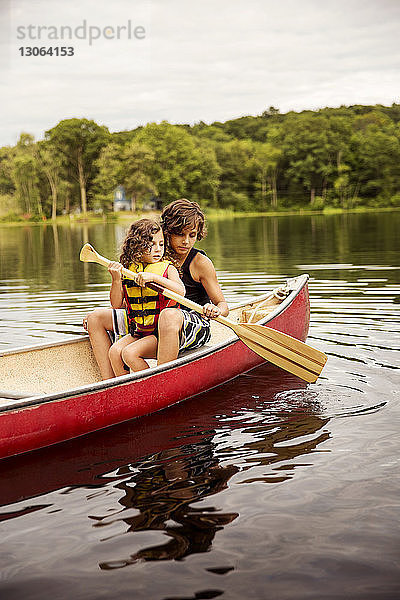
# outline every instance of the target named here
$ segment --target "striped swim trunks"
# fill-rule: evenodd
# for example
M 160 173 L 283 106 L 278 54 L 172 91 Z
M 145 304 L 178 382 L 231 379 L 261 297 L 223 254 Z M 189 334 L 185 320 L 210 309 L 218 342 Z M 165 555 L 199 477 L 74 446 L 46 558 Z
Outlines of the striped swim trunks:
M 211 336 L 210 323 L 209 319 L 205 318 L 195 311 L 190 311 L 182 309 L 183 319 L 183 325 L 180 337 L 180 341 L 179 352 L 196 349 L 205 344 L 209 341 Z M 113 339 L 114 342 L 118 340 L 129 333 L 127 314 L 125 309 L 113 309 Z
M 122 308 L 123 309 L 112 309 L 113 323 L 113 330 L 112 334 L 114 339 L 112 339 L 113 343 L 117 341 L 129 333 L 128 319 L 126 310 Z
M 184 320 L 180 338 L 180 352 L 191 349 L 195 349 L 205 344 L 210 340 L 211 336 L 210 320 L 204 317 L 195 311 L 183 310 L 182 311 Z

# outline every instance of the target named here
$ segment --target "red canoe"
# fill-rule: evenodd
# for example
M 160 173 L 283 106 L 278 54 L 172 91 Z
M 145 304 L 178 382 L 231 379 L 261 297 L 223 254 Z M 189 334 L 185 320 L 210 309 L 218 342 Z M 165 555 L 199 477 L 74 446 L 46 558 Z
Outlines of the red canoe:
M 100 380 L 87 335 L 66 342 L 34 346 L 1 353 L 0 370 L 1 379 L 0 402 L 0 458 L 16 455 L 70 439 L 137 417 L 155 412 L 221 384 L 265 362 L 237 338 L 229 329 L 213 321 L 212 341 L 198 350 L 186 353 L 175 361 L 143 371 L 104 381 Z M 237 307 L 229 314 L 232 320 L 250 320 L 306 341 L 309 324 L 309 312 L 308 275 L 303 275 L 288 281 L 284 289 L 267 294 Z

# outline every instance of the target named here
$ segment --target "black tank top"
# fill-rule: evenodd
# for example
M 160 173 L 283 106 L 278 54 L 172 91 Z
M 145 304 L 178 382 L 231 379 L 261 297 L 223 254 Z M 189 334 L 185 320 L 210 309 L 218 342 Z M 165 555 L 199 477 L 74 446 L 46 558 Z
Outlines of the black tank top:
M 206 291 L 202 284 L 193 279 L 190 272 L 190 265 L 198 252 L 206 256 L 204 251 L 192 248 L 181 267 L 182 276 L 181 278 L 185 286 L 186 291 L 185 296 L 192 301 L 203 306 L 210 301 Z

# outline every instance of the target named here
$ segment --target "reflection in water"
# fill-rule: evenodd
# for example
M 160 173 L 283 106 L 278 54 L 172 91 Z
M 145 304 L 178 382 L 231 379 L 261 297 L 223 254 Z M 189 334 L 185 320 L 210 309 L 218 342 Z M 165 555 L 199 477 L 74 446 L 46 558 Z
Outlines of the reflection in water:
M 141 561 L 179 560 L 190 555 L 209 551 L 218 532 L 239 517 L 239 512 L 218 510 L 217 504 L 204 501 L 228 488 L 228 482 L 240 474 L 236 484 L 249 484 L 255 482 L 273 484 L 285 482 L 294 476 L 295 469 L 305 466 L 304 462 L 298 463 L 298 458 L 313 453 L 321 443 L 329 439 L 329 432 L 323 429 L 329 420 L 316 414 L 317 404 L 292 403 L 290 408 L 282 402 L 274 403 L 275 393 L 280 389 L 278 371 L 258 369 L 256 375 L 248 374 L 212 393 L 217 406 L 223 407 L 226 396 L 231 397 L 236 408 L 218 417 L 221 426 L 203 434 L 201 440 L 172 448 L 162 450 L 139 461 L 122 466 L 113 474 L 114 488 L 124 492 L 118 501 L 123 508 L 103 515 L 91 515 L 95 528 L 104 528 L 103 544 L 118 537 L 143 532 L 161 532 L 167 537 L 167 541 L 143 547 L 129 555 L 102 561 L 99 567 L 104 570 L 119 569 Z M 253 391 L 249 403 L 249 385 Z M 244 478 L 245 471 L 249 471 L 249 478 Z M 247 402 L 240 403 L 246 394 Z M 226 446 L 227 434 L 230 444 Z M 132 538 L 133 546 L 138 543 Z M 107 528 L 113 533 L 107 535 Z
M 242 479 L 241 483 L 252 483 L 258 481 L 269 483 L 283 482 L 293 477 L 295 469 L 306 464 L 289 462 L 300 456 L 307 455 L 315 451 L 318 445 L 328 440 L 330 436 L 329 432 L 325 430 L 315 435 L 329 420 L 311 414 L 305 417 L 297 418 L 293 421 L 282 421 L 274 432 L 269 435 L 265 435 L 265 428 L 263 427 L 253 429 L 251 434 L 260 439 L 243 445 L 243 450 L 250 454 L 246 459 L 246 469 L 251 469 L 253 464 L 273 467 L 267 472 L 260 476 L 247 479 Z
M 60 268 L 61 268 L 62 261 L 61 257 L 59 239 L 58 230 L 57 226 L 54 222 L 52 225 L 52 229 L 54 244 L 54 257 L 53 257 L 59 269 Z
M 162 530 L 169 539 L 167 543 L 140 550 L 126 559 L 108 561 L 100 564 L 101 569 L 121 568 L 140 560 L 146 561 L 180 559 L 192 554 L 209 551 L 216 532 L 238 517 L 238 512 L 227 513 L 219 512 L 215 507 L 197 508 L 191 505 L 227 488 L 228 481 L 239 469 L 232 465 L 221 467 L 213 453 L 213 445 L 209 439 L 195 445 L 188 445 L 178 449 L 161 451 L 158 455 L 151 457 L 141 465 L 136 473 L 117 485 L 126 494 L 118 501 L 127 509 L 136 509 L 139 513 L 131 517 L 124 517 L 124 510 L 118 518 L 124 521 L 127 527 L 126 532 Z M 115 521 L 111 516 L 99 518 L 96 526 L 106 526 Z M 119 470 L 119 475 L 128 475 L 130 467 L 126 466 Z

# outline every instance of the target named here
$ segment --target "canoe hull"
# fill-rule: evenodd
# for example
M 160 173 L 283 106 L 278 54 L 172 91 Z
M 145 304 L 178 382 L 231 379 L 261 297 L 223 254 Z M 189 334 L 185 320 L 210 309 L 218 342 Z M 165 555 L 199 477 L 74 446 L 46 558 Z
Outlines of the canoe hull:
M 234 339 L 226 343 L 187 359 L 180 360 L 168 367 L 162 366 L 144 373 L 131 375 L 81 389 L 11 404 L 9 409 L 0 411 L 0 459 L 44 447 L 70 439 L 137 417 L 152 413 L 217 386 L 265 362 L 238 339 Z M 309 299 L 306 279 L 286 307 L 268 322 L 268 326 L 304 341 L 307 337 L 309 322 Z

